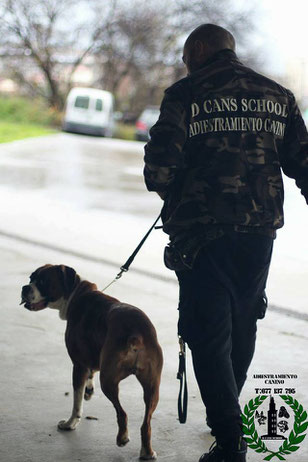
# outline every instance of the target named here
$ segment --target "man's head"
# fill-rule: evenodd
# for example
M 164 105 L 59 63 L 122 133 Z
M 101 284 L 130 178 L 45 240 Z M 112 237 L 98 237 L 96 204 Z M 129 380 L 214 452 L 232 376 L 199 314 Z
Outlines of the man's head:
M 189 74 L 202 66 L 204 62 L 217 52 L 224 49 L 228 49 L 235 50 L 235 41 L 233 35 L 225 29 L 219 26 L 211 24 L 202 24 L 193 31 L 191 33 L 185 42 L 183 54 L 183 59 Z

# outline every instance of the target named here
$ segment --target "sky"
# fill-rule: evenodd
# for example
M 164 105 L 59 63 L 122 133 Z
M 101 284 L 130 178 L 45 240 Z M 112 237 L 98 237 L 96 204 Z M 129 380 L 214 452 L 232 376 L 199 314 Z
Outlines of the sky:
M 300 58 L 308 61 L 308 0 L 259 0 L 258 4 L 260 21 L 258 25 L 259 32 L 256 39 L 262 51 L 264 49 L 267 66 L 272 67 L 273 71 L 280 74 L 284 72 L 287 62 L 295 58 Z

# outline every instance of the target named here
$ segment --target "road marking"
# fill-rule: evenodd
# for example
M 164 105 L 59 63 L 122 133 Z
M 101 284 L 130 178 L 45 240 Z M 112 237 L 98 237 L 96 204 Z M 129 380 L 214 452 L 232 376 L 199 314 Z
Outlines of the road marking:
M 0 230 L 0 236 L 30 245 L 46 249 L 82 259 L 86 261 L 107 265 L 120 270 L 120 265 L 110 260 L 105 259 L 89 255 L 69 249 L 62 248 L 62 247 L 34 240 L 21 236 L 17 234 L 9 233 Z M 270 304 L 268 308 L 271 311 L 279 313 L 292 318 L 308 322 L 308 314 L 294 310 Z M 141 269 L 135 268 L 131 268 L 132 271 L 143 276 L 169 283 L 177 284 L 177 280 L 174 278 L 160 275 L 156 273 Z
M 86 261 L 107 265 L 117 269 L 118 270 L 120 269 L 120 265 L 110 260 L 85 254 L 85 253 L 75 251 L 71 249 L 66 249 L 59 246 L 30 239 L 17 234 L 10 233 L 0 230 L 0 236 L 7 238 L 30 245 L 34 246 L 39 247 L 82 259 Z M 138 274 L 151 278 L 165 282 L 171 282 L 177 284 L 177 280 L 174 278 L 160 275 L 156 273 L 147 270 L 135 268 L 131 268 L 131 270 Z

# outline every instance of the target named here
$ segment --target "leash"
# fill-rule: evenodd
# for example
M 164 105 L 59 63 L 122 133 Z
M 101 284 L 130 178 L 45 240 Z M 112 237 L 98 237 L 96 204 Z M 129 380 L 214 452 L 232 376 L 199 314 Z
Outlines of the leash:
M 177 377 L 180 381 L 180 389 L 178 399 L 178 414 L 180 423 L 185 423 L 187 418 L 188 394 L 187 382 L 186 369 L 186 352 L 185 343 L 183 339 L 179 335 L 179 343 L 180 347 L 179 358 L 179 367 Z M 102 290 L 103 292 L 108 289 L 111 285 L 122 277 L 123 273 L 127 272 L 130 266 L 146 240 L 154 228 L 156 229 L 163 228 L 160 226 L 155 227 L 160 218 L 161 214 L 160 213 L 155 221 L 126 262 L 120 267 L 120 271 L 112 281 Z
M 159 215 L 151 227 L 140 242 L 134 251 L 128 259 L 124 264 L 124 265 L 120 267 L 120 271 L 117 275 L 102 291 L 103 292 L 109 288 L 112 284 L 121 278 L 123 273 L 128 271 L 130 266 L 138 253 L 146 240 L 154 228 L 158 229 L 162 227 L 156 227 L 156 225 L 159 220 L 161 216 L 161 214 L 159 214 Z
M 187 381 L 186 372 L 186 352 L 185 343 L 183 339 L 179 335 L 179 343 L 180 347 L 179 358 L 179 367 L 177 377 L 180 381 L 180 389 L 178 399 L 178 414 L 180 423 L 185 423 L 187 417 L 188 395 Z

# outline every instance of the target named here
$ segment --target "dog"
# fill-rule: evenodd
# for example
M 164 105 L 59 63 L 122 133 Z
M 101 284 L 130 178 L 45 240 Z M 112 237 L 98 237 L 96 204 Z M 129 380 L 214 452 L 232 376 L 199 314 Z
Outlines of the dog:
M 65 340 L 68 353 L 73 363 L 73 383 L 74 395 L 72 415 L 68 420 L 61 420 L 58 424 L 59 430 L 74 430 L 82 418 L 83 398 L 88 401 L 94 392 L 93 379 L 95 372 L 100 371 L 100 382 L 102 391 L 115 407 L 118 423 L 117 446 L 125 446 L 129 440 L 127 425 L 127 416 L 119 401 L 118 392 L 119 382 L 133 373 L 144 389 L 145 415 L 141 430 L 141 443 L 140 459 L 146 460 L 155 459 L 156 454 L 151 445 L 151 418 L 159 400 L 159 390 L 163 360 L 162 350 L 158 342 L 155 328 L 143 311 L 131 305 L 124 303 L 99 291 L 96 285 L 80 278 L 74 269 L 64 265 L 54 265 L 46 264 L 33 272 L 30 277 L 30 283 L 22 287 L 21 302 L 26 309 L 37 312 L 48 307 L 59 310 L 60 318 L 67 321 Z

